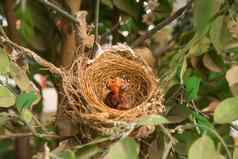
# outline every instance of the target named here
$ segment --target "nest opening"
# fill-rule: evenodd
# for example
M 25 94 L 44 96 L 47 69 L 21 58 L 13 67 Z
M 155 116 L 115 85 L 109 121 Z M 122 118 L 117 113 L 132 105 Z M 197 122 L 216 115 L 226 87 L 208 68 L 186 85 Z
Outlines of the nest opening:
M 97 69 L 93 70 L 94 67 L 93 67 L 87 71 L 91 81 L 95 81 L 95 82 L 91 84 L 92 90 L 93 92 L 96 96 L 98 101 L 103 104 L 106 105 L 105 100 L 106 96 L 110 93 L 110 89 L 107 88 L 107 81 L 118 78 L 125 79 L 128 83 L 128 89 L 124 94 L 131 108 L 135 107 L 143 102 L 149 95 L 151 84 L 146 81 L 149 81 L 145 79 L 145 75 L 137 70 L 133 69 L 124 70 L 122 69 L 112 69 L 117 67 L 118 66 L 113 64 L 109 66 L 110 67 L 103 65 L 97 66 L 96 65 Z M 109 107 L 111 107 L 110 104 Z
M 128 103 L 129 109 L 135 108 L 140 105 L 148 99 L 153 91 L 155 85 L 154 80 L 146 71 L 146 69 L 142 69 L 140 64 L 133 59 L 124 56 L 125 52 L 119 52 L 122 54 L 118 54 L 110 52 L 106 52 L 101 55 L 91 64 L 85 68 L 83 76 L 84 76 L 83 81 L 80 82 L 83 84 L 83 92 L 85 92 L 86 96 L 91 95 L 89 100 L 94 102 L 94 104 L 99 105 L 108 109 L 116 109 L 106 103 L 105 104 L 105 99 L 110 92 L 110 89 L 107 88 L 107 82 L 113 79 L 120 78 L 126 80 L 128 83 L 128 90 L 123 94 L 126 99 Z
M 75 61 L 71 68 L 64 74 L 63 79 L 64 92 L 67 97 L 67 102 L 69 103 L 69 107 L 64 107 L 65 112 L 70 113 L 71 118 L 78 119 L 79 123 L 83 123 L 87 124 L 103 133 L 110 134 L 118 131 L 119 127 L 123 131 L 127 129 L 127 123 L 135 121 L 138 117 L 151 114 L 157 114 L 163 112 L 163 103 L 162 105 L 163 98 L 156 79 L 151 69 L 137 56 L 126 47 L 120 47 L 116 46 L 105 51 L 92 60 L 87 57 L 80 57 L 80 59 Z M 128 106 L 127 109 L 122 109 L 117 107 L 113 107 L 107 103 L 105 103 L 105 99 L 111 90 L 108 87 L 107 82 L 118 78 L 127 81 L 128 85 L 127 89 L 123 94 L 127 101 Z

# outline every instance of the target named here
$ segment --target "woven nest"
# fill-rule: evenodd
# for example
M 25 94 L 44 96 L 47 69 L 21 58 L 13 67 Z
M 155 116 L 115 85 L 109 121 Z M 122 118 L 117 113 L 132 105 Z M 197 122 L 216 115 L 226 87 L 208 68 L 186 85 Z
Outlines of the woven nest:
M 63 90 L 67 100 L 67 106 L 64 107 L 64 111 L 73 119 L 81 124 L 85 124 L 88 126 L 105 134 L 115 134 L 124 132 L 130 129 L 130 124 L 136 121 L 139 117 L 152 114 L 158 114 L 162 112 L 164 107 L 162 103 L 163 99 L 156 79 L 150 67 L 128 47 L 124 45 L 117 45 L 99 52 L 93 60 L 91 60 L 85 56 L 83 56 L 76 60 L 74 62 L 69 70 L 64 71 L 63 77 Z M 114 108 L 105 103 L 105 98 L 110 91 L 107 87 L 107 81 L 117 78 L 122 78 L 128 82 L 128 90 L 123 94 L 126 98 L 129 108 L 125 110 Z

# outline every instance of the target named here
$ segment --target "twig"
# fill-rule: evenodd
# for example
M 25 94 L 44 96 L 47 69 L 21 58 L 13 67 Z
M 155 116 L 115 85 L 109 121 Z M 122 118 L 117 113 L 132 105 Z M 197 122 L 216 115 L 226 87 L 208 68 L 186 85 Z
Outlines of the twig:
M 163 125 L 157 125 L 160 127 L 164 134 L 166 134 L 170 140 L 173 144 L 176 144 L 177 141 L 171 134 L 168 130 L 168 129 L 163 126 Z
M 96 6 L 95 21 L 95 41 L 97 44 L 98 40 L 98 33 L 99 19 L 100 4 L 100 0 L 97 0 L 96 2 Z
M 64 10 L 60 8 L 54 4 L 50 2 L 47 0 L 38 0 L 38 1 L 51 8 L 55 10 L 65 17 L 71 20 L 76 23 L 79 23 L 78 19 L 74 16 L 70 14 Z
M 45 132 L 43 133 L 49 134 L 46 127 L 43 126 L 45 125 L 42 125 L 40 121 L 35 117 L 35 115 L 32 116 L 33 120 L 37 123 L 35 124 L 38 124 L 40 128 Z
M 2 26 L 0 24 L 0 35 L 2 35 L 5 39 L 9 39 L 6 34 Z
M 170 141 L 166 146 L 165 151 L 163 153 L 162 159 L 167 159 L 169 156 L 171 148 L 172 150 L 173 145 L 173 141 L 171 139 Z
M 0 43 L 1 43 L 14 48 L 18 50 L 19 50 L 26 55 L 30 56 L 31 57 L 37 62 L 41 65 L 45 67 L 51 72 L 56 74 L 60 74 L 62 73 L 60 68 L 57 67 L 51 63 L 47 61 L 39 56 L 34 52 L 29 49 L 23 47 L 15 43 L 10 40 L 5 38 L 3 37 L 4 36 L 0 37 Z
M 16 15 L 14 8 L 15 2 L 14 0 L 4 0 L 3 3 L 3 9 L 7 19 L 8 27 L 7 25 L 8 34 L 10 38 L 10 39 L 19 44 L 21 43 L 19 34 L 16 27 L 17 18 Z
M 132 45 L 132 47 L 134 47 L 138 46 L 142 43 L 147 39 L 167 25 L 177 18 L 184 13 L 185 10 L 190 7 L 190 6 L 192 2 L 193 1 L 189 1 L 186 5 L 178 10 L 171 16 L 167 18 L 156 26 L 151 30 L 147 32 L 143 35 L 141 36 L 137 39 L 135 41 Z
M 26 137 L 35 136 L 32 132 L 28 132 L 26 133 L 13 133 L 5 135 L 0 135 L 0 140 L 9 139 L 13 139 L 17 138 Z M 39 136 L 48 138 L 52 138 L 56 139 L 61 138 L 60 136 L 51 134 L 42 134 Z

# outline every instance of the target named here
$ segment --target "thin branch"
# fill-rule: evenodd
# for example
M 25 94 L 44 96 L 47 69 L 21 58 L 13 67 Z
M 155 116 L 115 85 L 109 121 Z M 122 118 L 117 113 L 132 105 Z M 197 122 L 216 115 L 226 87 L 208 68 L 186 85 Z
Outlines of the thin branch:
M 167 18 L 156 26 L 151 30 L 147 32 L 143 35 L 141 36 L 137 39 L 135 41 L 132 45 L 132 47 L 134 47 L 139 46 L 142 42 L 143 44 L 145 40 L 149 38 L 158 31 L 162 29 L 164 27 L 169 24 L 184 13 L 184 11 L 188 9 L 190 6 L 192 2 L 193 1 L 189 1 L 186 5 L 178 10 L 171 16 Z
M 95 21 L 95 41 L 97 44 L 98 40 L 98 33 L 99 19 L 100 4 L 100 0 L 97 0 L 96 4 L 96 8 Z
M 14 8 L 15 4 L 15 1 L 13 0 L 4 0 L 3 3 L 3 9 L 7 19 L 8 24 L 7 28 L 9 37 L 10 37 L 10 39 L 19 44 L 20 44 L 21 40 L 20 42 L 20 37 L 16 27 L 17 18 L 15 12 Z
M 177 142 L 176 138 L 174 138 L 168 130 L 169 129 L 165 128 L 161 123 L 161 125 L 157 125 L 160 127 L 164 134 L 168 135 L 167 136 L 173 144 L 176 144 Z
M 0 140 L 9 139 L 19 138 L 24 137 L 33 136 L 33 134 L 31 133 L 18 133 L 14 134 L 2 135 L 0 135 Z
M 12 133 L 5 135 L 0 135 L 0 140 L 8 139 L 12 139 L 26 137 L 35 136 L 32 132 L 29 132 L 25 133 Z M 39 136 L 43 137 L 56 139 L 61 138 L 60 136 L 51 134 L 42 134 Z
M 37 0 L 40 2 L 49 7 L 58 12 L 63 16 L 67 18 L 76 23 L 80 23 L 79 22 L 77 18 L 66 11 L 60 8 L 54 4 L 50 2 L 47 0 Z
M 38 63 L 43 66 L 47 68 L 51 73 L 60 74 L 62 73 L 60 68 L 57 67 L 51 63 L 47 61 L 39 56 L 34 52 L 29 49 L 23 47 L 15 43 L 10 40 L 0 36 L 0 43 L 7 45 L 7 46 L 15 48 L 17 50 L 19 50 L 24 54 L 31 57 Z
M 163 153 L 162 159 L 167 159 L 168 158 L 174 143 L 173 142 L 171 139 L 170 142 L 167 144 L 165 149 Z

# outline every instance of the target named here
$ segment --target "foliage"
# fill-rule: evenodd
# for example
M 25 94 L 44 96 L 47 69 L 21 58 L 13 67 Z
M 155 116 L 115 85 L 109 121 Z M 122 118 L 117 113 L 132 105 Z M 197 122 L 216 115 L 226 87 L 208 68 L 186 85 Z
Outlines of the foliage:
M 0 79 L 0 139 L 5 139 L 0 142 L 0 158 L 11 158 L 9 154 L 13 155 L 11 136 L 18 133 L 30 132 L 32 147 L 35 157 L 42 149 L 50 158 L 67 158 L 74 159 L 78 157 L 86 159 L 92 157 L 110 159 L 126 159 L 147 158 L 151 159 L 155 157 L 163 159 L 181 159 L 185 158 L 194 159 L 210 159 L 237 158 L 237 136 L 230 136 L 231 127 L 238 133 L 236 121 L 238 120 L 238 36 L 238 16 L 237 12 L 238 2 L 230 0 L 193 0 L 182 16 L 177 16 L 175 21 L 158 30 L 141 43 L 139 47 L 148 47 L 153 53 L 156 63 L 155 71 L 160 79 L 161 88 L 165 97 L 166 112 L 162 115 L 154 115 L 139 118 L 137 122 L 129 125 L 129 132 L 118 136 L 98 136 L 90 142 L 84 140 L 80 140 L 74 135 L 62 140 L 73 141 L 73 144 L 65 144 L 58 135 L 54 124 L 47 124 L 39 122 L 41 113 L 38 109 L 42 106 L 40 94 L 32 87 L 33 75 L 39 72 L 46 74 L 54 82 L 58 84 L 57 79 L 44 70 L 31 59 L 25 57 L 21 62 L 10 60 L 9 56 L 13 56 L 15 51 L 1 45 L 0 52 L 0 76 L 16 81 L 16 87 L 11 86 L 8 82 Z M 141 36 L 146 36 L 150 31 L 176 12 L 174 9 L 178 1 L 166 0 L 101 0 L 99 20 L 99 27 L 100 43 L 114 44 L 118 42 L 125 42 L 130 46 L 134 46 L 134 42 Z M 62 53 L 68 32 L 72 31 L 73 22 L 66 16 L 46 5 L 41 0 L 33 1 L 19 0 L 14 9 L 18 24 L 16 30 L 19 35 L 22 45 L 28 47 L 54 63 L 61 65 Z M 142 126 L 154 126 L 157 130 L 146 139 L 136 140 L 130 137 L 130 133 Z M 95 0 L 81 1 L 82 8 L 88 11 L 88 23 L 94 23 Z M 64 2 L 57 0 L 55 5 L 71 13 L 69 1 Z M 0 15 L 6 19 L 5 3 L 0 2 Z M 81 132 L 78 137 L 82 139 L 85 132 Z M 14 130 L 16 125 L 19 130 Z M 56 142 L 61 142 L 57 147 Z

